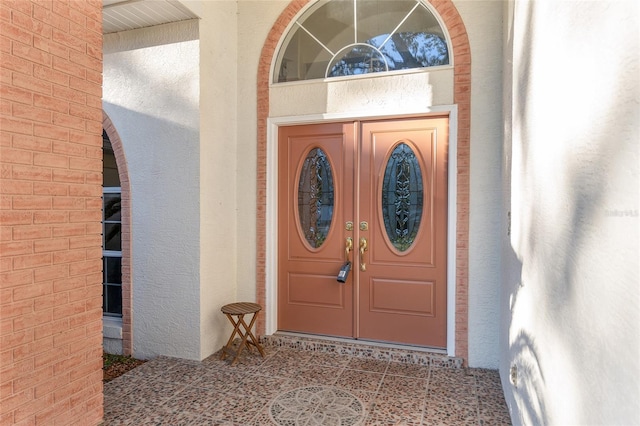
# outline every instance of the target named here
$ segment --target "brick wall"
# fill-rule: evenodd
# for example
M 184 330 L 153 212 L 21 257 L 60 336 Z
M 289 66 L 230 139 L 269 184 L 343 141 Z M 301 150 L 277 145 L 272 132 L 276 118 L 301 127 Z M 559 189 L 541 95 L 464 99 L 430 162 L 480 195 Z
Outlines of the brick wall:
M 0 424 L 31 424 L 90 425 L 99 423 L 102 417 L 102 371 L 101 224 L 102 146 L 102 24 L 100 0 L 71 1 L 67 0 L 1 0 L 0 5 L 0 348 Z

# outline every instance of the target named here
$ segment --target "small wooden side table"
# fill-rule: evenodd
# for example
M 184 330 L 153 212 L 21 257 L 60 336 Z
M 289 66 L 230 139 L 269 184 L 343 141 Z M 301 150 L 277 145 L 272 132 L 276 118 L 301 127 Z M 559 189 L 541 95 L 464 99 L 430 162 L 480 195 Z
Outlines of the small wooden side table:
M 225 305 L 220 309 L 224 313 L 233 325 L 234 329 L 227 343 L 222 349 L 221 358 L 223 361 L 227 355 L 233 355 L 232 365 L 236 364 L 240 355 L 245 346 L 251 351 L 250 345 L 256 346 L 261 356 L 264 357 L 264 351 L 258 340 L 254 335 L 251 330 L 257 318 L 258 314 L 262 308 L 259 304 L 247 302 L 238 302 Z M 233 342 L 236 334 L 242 339 L 237 351 L 232 348 Z M 252 315 L 250 322 L 248 326 L 244 319 L 244 315 Z

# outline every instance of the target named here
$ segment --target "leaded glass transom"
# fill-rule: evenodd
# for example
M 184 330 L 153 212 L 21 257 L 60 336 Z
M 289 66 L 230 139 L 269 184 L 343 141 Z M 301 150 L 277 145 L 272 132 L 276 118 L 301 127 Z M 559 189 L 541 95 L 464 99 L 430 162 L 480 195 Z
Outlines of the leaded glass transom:
M 326 154 L 321 148 L 314 148 L 308 153 L 302 166 L 298 187 L 298 203 L 299 225 L 306 240 L 312 248 L 319 248 L 325 240 L 331 226 L 334 204 L 334 188 L 332 170 Z
M 422 172 L 415 153 L 409 145 L 403 142 L 394 148 L 385 168 L 382 186 L 382 206 L 383 220 L 387 235 L 391 243 L 398 251 L 403 252 L 409 249 L 415 240 L 419 229 L 423 211 L 423 200 L 424 194 L 423 187 Z
M 285 82 L 430 67 L 450 64 L 447 38 L 438 20 L 423 0 L 325 0 L 319 2 L 302 14 L 285 37 L 277 58 L 274 82 Z

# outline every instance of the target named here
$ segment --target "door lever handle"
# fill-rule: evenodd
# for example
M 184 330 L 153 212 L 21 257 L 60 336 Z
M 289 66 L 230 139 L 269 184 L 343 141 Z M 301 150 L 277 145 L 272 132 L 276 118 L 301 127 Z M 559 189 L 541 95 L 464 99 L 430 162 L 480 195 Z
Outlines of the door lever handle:
M 345 244 L 345 248 L 346 260 L 349 261 L 350 261 L 350 252 L 352 251 L 353 247 L 353 238 L 351 237 L 347 237 L 346 240 Z
M 359 249 L 360 255 L 360 270 L 362 271 L 366 271 L 366 263 L 364 259 L 364 254 L 368 249 L 368 243 L 366 238 L 361 236 L 360 241 Z

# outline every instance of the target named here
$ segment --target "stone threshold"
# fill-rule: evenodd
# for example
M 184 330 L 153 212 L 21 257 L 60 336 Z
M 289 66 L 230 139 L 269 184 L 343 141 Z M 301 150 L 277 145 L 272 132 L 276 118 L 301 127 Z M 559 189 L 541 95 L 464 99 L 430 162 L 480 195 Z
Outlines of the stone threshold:
M 289 348 L 314 352 L 331 353 L 378 360 L 399 362 L 434 367 L 459 369 L 463 368 L 463 359 L 458 357 L 450 357 L 445 354 L 431 351 L 427 348 L 414 349 L 409 347 L 403 347 L 395 345 L 375 344 L 359 341 L 350 341 L 346 339 L 338 339 L 283 333 L 276 333 L 268 336 L 261 336 L 260 341 L 265 347 L 280 348 Z

